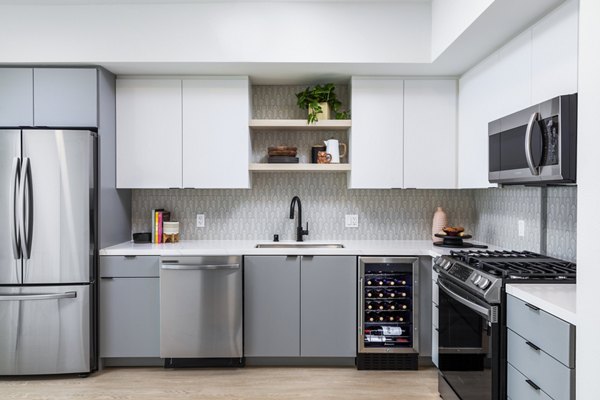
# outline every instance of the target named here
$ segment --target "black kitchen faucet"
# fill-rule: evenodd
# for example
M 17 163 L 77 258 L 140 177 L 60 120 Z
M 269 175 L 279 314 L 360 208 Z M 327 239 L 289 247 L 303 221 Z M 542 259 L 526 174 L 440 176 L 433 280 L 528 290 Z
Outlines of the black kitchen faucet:
M 294 219 L 294 207 L 297 203 L 298 213 L 298 224 L 296 230 L 296 242 L 303 242 L 303 236 L 309 234 L 308 227 L 308 221 L 307 224 L 306 230 L 303 229 L 302 224 L 302 208 L 300 199 L 298 196 L 294 196 L 291 202 L 290 209 L 290 219 Z

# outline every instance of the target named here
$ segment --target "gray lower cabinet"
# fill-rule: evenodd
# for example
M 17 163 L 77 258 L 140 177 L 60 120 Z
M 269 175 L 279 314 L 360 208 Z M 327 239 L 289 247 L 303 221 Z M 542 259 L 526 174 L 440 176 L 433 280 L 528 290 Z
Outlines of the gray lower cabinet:
M 159 357 L 160 344 L 159 337 L 159 314 L 160 310 L 159 297 L 159 256 L 137 256 L 133 257 L 117 256 L 101 256 L 100 262 L 99 337 L 99 350 L 101 358 L 126 358 Z
M 302 256 L 300 272 L 301 303 L 300 312 L 301 330 L 300 352 L 301 356 L 318 357 L 355 357 L 357 351 L 356 347 L 357 315 L 356 307 L 357 301 L 357 281 L 356 256 Z
M 244 355 L 248 357 L 292 357 L 300 355 L 300 256 L 249 256 L 244 258 Z
M 527 303 L 511 295 L 507 295 L 507 325 L 508 396 L 512 399 L 538 399 L 571 400 L 575 399 L 575 327 L 535 306 Z
M 356 304 L 357 286 L 356 257 L 352 256 L 247 256 L 244 260 L 244 308 L 245 312 L 244 353 L 246 357 L 356 357 Z

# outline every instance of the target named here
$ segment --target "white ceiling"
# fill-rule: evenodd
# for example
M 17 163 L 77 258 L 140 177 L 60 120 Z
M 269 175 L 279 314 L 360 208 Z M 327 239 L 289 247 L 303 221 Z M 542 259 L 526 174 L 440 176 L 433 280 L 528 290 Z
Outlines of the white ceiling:
M 248 75 L 257 83 L 291 83 L 323 80 L 342 81 L 354 75 L 459 76 L 565 0 L 496 0 L 433 61 L 429 55 L 428 18 L 425 10 L 408 15 L 404 11 L 429 9 L 431 0 L 172 0 L 0 0 L 0 36 L 12 38 L 0 43 L 0 65 L 101 65 L 118 75 Z M 318 49 L 308 36 L 296 36 L 307 24 L 295 25 L 297 20 L 324 21 L 341 33 L 342 42 L 335 42 L 335 35 L 324 33 L 325 43 Z M 205 21 L 188 20 L 187 26 L 180 21 L 186 14 L 162 14 L 178 2 L 182 9 L 204 7 L 211 11 L 220 3 L 239 3 L 238 7 L 226 8 L 220 20 L 210 13 L 199 14 Z M 249 24 L 248 12 L 255 12 L 258 21 L 275 21 L 279 24 Z M 214 44 L 213 35 L 216 29 L 222 36 L 229 34 L 231 41 Z M 328 16 L 339 12 L 345 12 L 329 24 Z M 267 40 L 264 44 L 248 38 L 260 37 L 260 32 Z M 304 11 L 303 15 L 285 13 L 291 9 Z M 335 3 L 342 3 L 352 3 L 352 7 L 339 8 Z M 18 22 L 28 18 L 29 30 Z M 36 9 L 35 5 L 64 5 Z M 155 20 L 149 19 L 150 11 L 154 10 Z M 208 26 L 206 31 L 197 30 L 201 25 Z M 112 6 L 124 5 L 116 12 Z M 326 14 L 314 15 L 322 9 Z M 148 21 L 160 22 L 158 27 Z M 154 4 L 142 9 L 142 4 Z M 263 4 L 257 8 L 250 3 Z M 272 9 L 283 10 L 281 15 Z M 407 15 L 420 16 L 419 20 Z
M 182 4 L 230 2 L 231 3 L 249 3 L 253 2 L 276 3 L 323 3 L 327 2 L 378 3 L 409 3 L 413 2 L 420 3 L 429 3 L 433 0 L 376 0 L 372 1 L 366 0 L 0 0 L 0 4 L 15 5 L 107 5 L 130 4 Z

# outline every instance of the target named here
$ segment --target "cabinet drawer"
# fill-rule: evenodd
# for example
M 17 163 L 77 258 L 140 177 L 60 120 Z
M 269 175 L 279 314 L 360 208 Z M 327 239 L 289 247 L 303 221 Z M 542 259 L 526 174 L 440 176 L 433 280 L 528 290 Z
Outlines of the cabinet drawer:
M 508 364 L 507 369 L 507 392 L 508 398 L 518 400 L 554 400 L 540 389 L 536 389 L 527 382 L 528 378 L 515 369 L 512 365 Z
M 545 352 L 558 360 L 565 365 L 571 368 L 575 368 L 575 353 L 574 349 L 575 337 L 575 327 L 564 321 L 536 307 L 529 305 L 513 296 L 507 295 L 507 326 L 515 332 L 530 342 L 534 343 Z
M 549 395 L 555 400 L 565 400 L 574 399 L 574 370 L 567 367 L 541 350 L 537 350 L 526 343 L 527 341 L 514 332 L 508 329 L 508 350 L 507 359 L 509 363 L 539 386 Z
M 100 277 L 159 277 L 159 256 L 102 256 L 100 259 Z

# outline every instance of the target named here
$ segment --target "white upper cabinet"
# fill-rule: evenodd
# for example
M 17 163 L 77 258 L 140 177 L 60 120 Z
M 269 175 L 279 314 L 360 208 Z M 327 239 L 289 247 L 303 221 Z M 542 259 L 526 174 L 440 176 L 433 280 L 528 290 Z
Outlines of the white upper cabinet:
M 33 70 L 30 68 L 0 68 L 0 126 L 6 127 L 29 126 L 33 126 Z
M 404 188 L 456 188 L 456 126 L 457 104 L 457 80 L 406 80 L 404 84 Z
M 578 1 L 570 0 L 544 18 L 543 23 L 536 24 L 532 29 L 532 38 L 533 42 L 532 51 L 532 104 L 538 103 L 560 95 L 575 93 L 578 89 Z
M 190 188 L 250 188 L 249 168 L 250 140 L 248 123 L 250 114 L 249 91 L 249 77 L 216 77 L 214 78 L 189 79 L 183 80 L 183 187 Z
M 347 187 L 357 189 L 390 188 L 403 188 L 403 124 L 404 80 L 397 78 L 353 77 L 351 84 L 351 96 L 352 126 L 350 134 L 349 159 L 351 170 Z
M 98 94 L 97 69 L 93 68 L 34 68 L 33 100 L 34 126 L 60 127 L 98 127 Z
M 488 182 L 488 123 L 499 118 L 559 95 L 577 92 L 577 37 L 578 33 L 577 2 L 569 0 L 540 21 L 464 74 L 459 81 L 458 142 L 458 188 L 483 188 L 497 185 Z
M 182 187 L 182 121 L 181 80 L 175 79 L 118 79 L 116 92 L 117 156 L 117 188 L 163 188 Z

